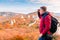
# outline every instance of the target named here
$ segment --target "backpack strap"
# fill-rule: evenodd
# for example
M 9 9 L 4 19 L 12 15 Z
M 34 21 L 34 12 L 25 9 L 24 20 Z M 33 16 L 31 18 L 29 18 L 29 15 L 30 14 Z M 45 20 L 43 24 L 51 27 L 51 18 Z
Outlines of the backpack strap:
M 45 28 L 45 26 L 44 21 L 45 23 L 44 19 L 49 13 L 50 12 L 45 12 L 43 16 L 42 15 L 43 18 L 43 22 Z
M 45 12 L 43 16 L 41 17 L 45 18 L 49 13 L 50 12 Z

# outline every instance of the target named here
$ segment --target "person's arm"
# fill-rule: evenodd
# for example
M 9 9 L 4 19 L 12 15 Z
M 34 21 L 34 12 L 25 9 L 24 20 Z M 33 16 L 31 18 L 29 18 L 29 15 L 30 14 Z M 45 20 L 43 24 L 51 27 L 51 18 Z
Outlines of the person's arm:
M 38 16 L 40 19 L 40 13 L 38 11 Z
M 44 35 L 45 34 L 50 30 L 51 26 L 51 17 L 52 16 L 48 15 L 46 16 L 44 22 L 45 20 L 45 28 L 42 33 Z
M 39 19 L 40 17 L 40 11 L 39 13 L 40 9 L 39 8 L 37 12 Z

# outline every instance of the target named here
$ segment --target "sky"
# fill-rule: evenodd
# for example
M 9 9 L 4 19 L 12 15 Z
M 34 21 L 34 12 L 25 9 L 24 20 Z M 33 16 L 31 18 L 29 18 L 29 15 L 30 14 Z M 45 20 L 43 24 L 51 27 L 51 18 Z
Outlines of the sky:
M 0 0 L 0 12 L 11 12 L 22 13 L 26 14 L 37 11 L 37 9 L 38 9 L 42 6 L 46 6 L 48 10 L 48 11 L 58 13 L 60 13 L 60 0 Z

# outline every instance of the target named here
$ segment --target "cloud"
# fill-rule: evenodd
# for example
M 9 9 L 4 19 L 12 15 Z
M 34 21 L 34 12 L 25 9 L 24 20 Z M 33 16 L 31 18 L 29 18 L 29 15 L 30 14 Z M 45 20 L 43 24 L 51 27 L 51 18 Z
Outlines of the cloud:
M 41 3 L 52 4 L 60 3 L 60 0 L 29 0 L 30 2 L 37 3 Z
M 60 6 L 60 0 L 29 0 L 30 2 L 38 4 L 42 4 L 40 3 L 44 4 L 56 6 Z
M 47 3 L 49 1 L 47 0 L 30 0 L 30 2 L 35 3 Z
M 48 11 L 55 12 L 60 12 L 60 0 L 26 0 L 27 2 L 31 2 L 31 5 L 31 6 L 26 5 L 25 8 L 24 5 L 18 3 L 21 3 L 15 0 L 8 0 L 8 1 L 13 3 L 14 2 L 19 4 L 19 7 L 15 6 L 18 4 L 14 5 L 11 5 L 13 4 L 9 5 L 9 8 L 7 4 L 6 8 L 5 6 L 2 5 L 4 4 L 0 4 L 0 13 L 2 11 L 15 12 L 19 12 L 28 13 L 36 11 L 40 6 L 42 6 L 43 3 L 44 5 L 47 4 L 46 7 L 47 5 Z M 38 4 L 34 6 L 33 4 L 32 6 L 32 3 L 36 4 Z M 22 5 L 23 7 L 21 7 Z M 42 4 L 41 5 L 41 3 L 42 3 Z M 12 6 L 13 6 L 13 7 L 12 8 Z
M 47 7 L 49 11 L 51 11 L 51 12 L 60 12 L 60 0 L 28 0 L 33 3 L 39 4 L 42 5 L 42 4 L 47 4 Z M 41 3 L 43 3 L 41 4 Z
M 32 6 L 28 7 L 30 6 L 26 7 L 16 6 L 7 6 L 9 7 L 5 6 L 0 6 L 0 12 L 13 12 L 26 14 L 29 13 L 36 11 L 38 7 L 37 8 L 35 7 L 30 7 Z

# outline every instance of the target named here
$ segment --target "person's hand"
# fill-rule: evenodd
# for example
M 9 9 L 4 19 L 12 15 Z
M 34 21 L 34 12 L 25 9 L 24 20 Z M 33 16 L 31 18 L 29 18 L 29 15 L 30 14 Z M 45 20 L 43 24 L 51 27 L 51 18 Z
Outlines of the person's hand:
M 42 34 L 40 34 L 39 37 L 42 37 Z

